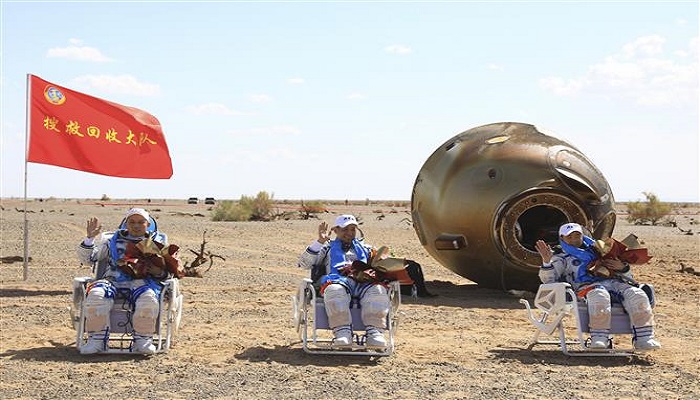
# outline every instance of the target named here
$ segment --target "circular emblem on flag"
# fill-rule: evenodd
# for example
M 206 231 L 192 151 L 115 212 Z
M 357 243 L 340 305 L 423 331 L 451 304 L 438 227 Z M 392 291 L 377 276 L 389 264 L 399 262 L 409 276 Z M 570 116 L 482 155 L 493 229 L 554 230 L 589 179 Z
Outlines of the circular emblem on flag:
M 44 95 L 47 101 L 55 105 L 60 105 L 64 103 L 66 99 L 63 93 L 55 86 L 47 85 L 44 90 Z

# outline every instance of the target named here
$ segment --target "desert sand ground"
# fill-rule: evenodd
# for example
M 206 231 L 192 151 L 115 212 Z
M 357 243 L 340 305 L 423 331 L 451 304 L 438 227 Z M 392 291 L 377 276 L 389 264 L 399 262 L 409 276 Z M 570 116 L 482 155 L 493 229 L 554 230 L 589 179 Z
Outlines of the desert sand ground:
M 23 201 L 3 198 L 0 236 L 0 399 L 112 398 L 117 399 L 514 399 L 558 398 L 565 399 L 700 399 L 700 276 L 693 272 L 700 271 L 698 206 L 678 208 L 673 212 L 679 227 L 692 230 L 692 236 L 675 227 L 631 226 L 619 215 L 614 237 L 636 233 L 654 256 L 649 264 L 635 268 L 637 279 L 655 284 L 657 299 L 655 310 L 657 333 L 664 349 L 637 357 L 605 358 L 566 357 L 554 347 L 537 346 L 531 352 L 526 345 L 534 332 L 519 298 L 533 299 L 533 293 L 511 293 L 483 288 L 437 264 L 421 246 L 410 223 L 408 209 L 385 205 L 329 207 L 333 213 L 354 213 L 362 218 L 361 228 L 370 244 L 391 246 L 395 254 L 413 258 L 423 265 L 429 289 L 440 296 L 428 299 L 403 298 L 395 354 L 386 358 L 310 355 L 303 352 L 291 323 L 291 296 L 306 273 L 295 267 L 299 255 L 315 237 L 318 220 L 283 220 L 271 222 L 211 222 L 209 205 L 186 205 L 184 201 L 123 201 L 119 204 L 57 199 L 28 202 L 31 262 L 27 281 L 23 280 L 22 261 L 13 261 L 23 255 Z M 150 357 L 107 355 L 81 356 L 77 351 L 68 312 L 72 277 L 89 275 L 89 268 L 76 263 L 75 248 L 84 235 L 86 218 L 97 215 L 106 227 L 115 227 L 130 204 L 147 207 L 174 244 L 182 246 L 181 259 L 191 261 L 206 229 L 209 252 L 225 257 L 201 278 L 184 278 L 181 283 L 185 297 L 183 321 L 174 347 L 167 353 Z M 334 214 L 321 214 L 330 223 Z M 616 339 L 626 344 L 630 337 Z M 386 218 L 377 218 L 381 209 Z

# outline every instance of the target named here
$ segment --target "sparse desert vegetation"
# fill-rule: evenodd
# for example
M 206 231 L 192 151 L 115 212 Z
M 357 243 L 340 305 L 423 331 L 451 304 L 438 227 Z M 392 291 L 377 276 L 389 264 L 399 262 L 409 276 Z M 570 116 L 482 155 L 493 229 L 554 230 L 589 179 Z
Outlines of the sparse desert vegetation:
M 421 246 L 410 223 L 409 209 L 395 202 L 323 200 L 328 211 L 317 215 L 330 223 L 335 213 L 356 213 L 369 244 L 389 246 L 395 254 L 413 258 L 423 266 L 429 290 L 439 296 L 431 299 L 403 298 L 395 355 L 379 359 L 304 354 L 291 323 L 291 296 L 306 273 L 296 267 L 298 256 L 317 235 L 318 218 L 303 219 L 298 212 L 301 200 L 271 200 L 271 210 L 291 211 L 290 218 L 261 221 L 212 221 L 214 207 L 205 204 L 187 205 L 186 200 L 138 199 L 101 201 L 97 199 L 29 199 L 30 253 L 29 278 L 22 280 L 23 228 L 23 200 L 2 198 L 0 286 L 0 399 L 103 398 L 105 387 L 114 398 L 167 399 L 337 399 L 360 398 L 385 399 L 526 399 L 543 398 L 700 399 L 700 355 L 696 345 L 700 322 L 697 311 L 700 286 L 699 225 L 697 204 L 673 204 L 671 213 L 679 227 L 628 223 L 626 203 L 617 204 L 618 218 L 614 234 L 618 239 L 634 232 L 654 256 L 649 263 L 634 268 L 638 280 L 655 284 L 657 333 L 664 349 L 652 354 L 634 358 L 571 358 L 547 346 L 530 351 L 525 347 L 534 332 L 518 299 L 532 300 L 532 293 L 510 293 L 482 288 L 439 265 Z M 183 322 L 171 352 L 153 357 L 82 356 L 75 350 L 75 335 L 68 321 L 72 278 L 90 273 L 89 267 L 76 264 L 75 249 L 85 232 L 86 217 L 98 216 L 106 228 L 116 226 L 129 206 L 146 206 L 173 243 L 181 246 L 181 259 L 192 264 L 206 234 L 206 256 L 217 255 L 210 270 L 205 262 L 201 278 L 187 277 L 181 282 L 185 298 Z M 329 385 L 330 381 L 348 383 L 341 387 Z M 629 336 L 616 339 L 628 344 Z

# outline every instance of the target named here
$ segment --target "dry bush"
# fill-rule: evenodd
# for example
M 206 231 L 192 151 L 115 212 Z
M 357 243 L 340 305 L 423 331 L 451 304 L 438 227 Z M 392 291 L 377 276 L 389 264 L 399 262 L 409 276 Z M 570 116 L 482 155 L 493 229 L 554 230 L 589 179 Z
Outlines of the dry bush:
M 273 195 L 263 191 L 258 193 L 256 197 L 252 197 L 243 195 L 238 203 L 228 200 L 221 201 L 217 206 L 212 209 L 212 221 L 268 221 L 272 219 L 275 214 L 273 212 Z
M 628 212 L 627 221 L 636 225 L 647 225 L 645 224 L 657 225 L 657 222 L 668 215 L 671 210 L 671 204 L 661 202 L 656 195 L 650 192 L 643 192 L 647 200 L 646 202 L 642 202 L 638 201 L 629 203 L 627 204 Z
M 212 221 L 246 221 L 250 220 L 251 214 L 250 210 L 245 209 L 242 205 L 231 200 L 225 200 L 218 203 L 212 210 L 212 215 L 211 217 Z
M 250 210 L 251 214 L 250 219 L 252 221 L 269 221 L 273 213 L 272 211 L 273 201 L 273 194 L 269 194 L 265 191 L 260 191 L 255 198 L 246 196 L 242 196 L 240 202 L 241 206 L 245 209 Z
M 327 208 L 325 204 L 319 200 L 316 200 L 307 202 L 302 201 L 300 206 L 298 210 L 300 219 L 306 220 L 313 217 L 317 219 L 317 214 L 324 213 L 328 212 Z

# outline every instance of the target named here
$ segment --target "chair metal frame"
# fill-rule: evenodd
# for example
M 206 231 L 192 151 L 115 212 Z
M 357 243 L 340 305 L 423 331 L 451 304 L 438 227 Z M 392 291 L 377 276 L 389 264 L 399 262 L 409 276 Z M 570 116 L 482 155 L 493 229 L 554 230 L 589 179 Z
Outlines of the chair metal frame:
M 564 354 L 570 356 L 631 356 L 638 355 L 639 351 L 632 346 L 615 348 L 611 337 L 610 348 L 596 349 L 589 347 L 590 340 L 584 338 L 584 333 L 589 333 L 589 321 L 587 305 L 584 300 L 579 300 L 570 284 L 561 282 L 540 285 L 532 305 L 541 312 L 540 318 L 536 317 L 527 300 L 520 298 L 520 303 L 525 305 L 529 321 L 536 327 L 536 332 L 528 344 L 528 349 L 532 350 L 534 346 L 539 344 L 558 345 Z M 633 334 L 629 317 L 621 304 L 613 303 L 611 319 L 611 335 L 620 334 Z M 573 318 L 576 331 L 576 340 L 567 339 L 565 321 L 568 316 Z M 642 285 L 649 298 L 653 307 L 653 287 L 649 285 Z M 540 339 L 540 334 L 553 335 L 556 331 L 559 340 L 552 340 Z M 570 350 L 569 345 L 576 346 Z
M 156 353 L 167 352 L 170 348 L 180 323 L 182 314 L 183 296 L 179 288 L 179 282 L 177 278 L 171 278 L 162 282 L 163 286 L 159 300 L 159 312 L 156 324 L 156 331 L 153 337 L 153 343 L 156 348 Z M 133 327 L 131 319 L 133 311 L 128 294 L 119 291 L 115 297 L 113 306 L 110 312 L 110 325 L 105 348 L 100 354 L 128 354 L 133 353 Z M 71 321 L 76 332 L 76 346 L 79 351 L 87 343 L 88 335 L 85 329 L 85 300 L 87 296 L 87 285 L 96 280 L 91 277 L 76 277 L 73 281 L 73 304 L 70 309 Z
M 400 285 L 398 281 L 389 282 L 388 289 L 390 301 L 390 306 L 386 321 L 385 335 L 387 336 L 387 346 L 383 349 L 370 349 L 365 344 L 365 335 L 353 334 L 352 349 L 339 349 L 333 347 L 332 331 L 329 325 L 324 303 L 322 297 L 317 295 L 311 279 L 305 277 L 299 284 L 296 296 L 292 296 L 293 322 L 295 328 L 302 343 L 303 350 L 310 354 L 327 354 L 361 356 L 388 356 L 394 353 L 395 347 L 395 335 L 399 325 L 398 310 L 401 304 Z M 351 312 L 353 332 L 365 330 L 365 326 L 362 322 L 359 303 L 353 299 L 350 310 Z

